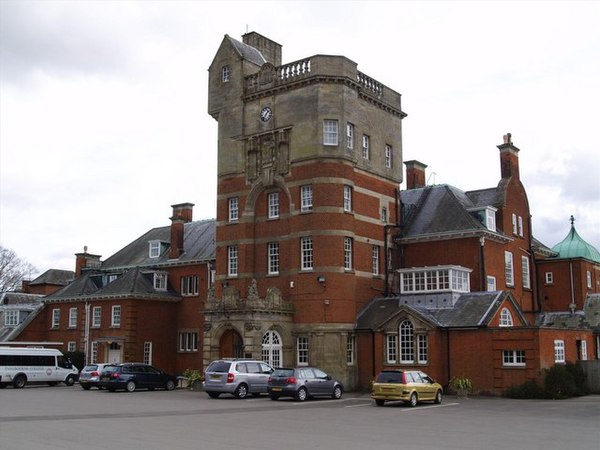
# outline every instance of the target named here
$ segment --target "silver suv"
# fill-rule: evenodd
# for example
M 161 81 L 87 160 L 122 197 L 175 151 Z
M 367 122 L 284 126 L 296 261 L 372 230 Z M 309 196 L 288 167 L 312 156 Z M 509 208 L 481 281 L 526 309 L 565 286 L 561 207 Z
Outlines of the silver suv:
M 242 359 L 223 359 L 211 362 L 206 370 L 203 385 L 205 392 L 212 398 L 218 398 L 220 394 L 224 393 L 231 394 L 240 399 L 246 398 L 248 394 L 257 396 L 263 393 L 267 393 L 267 385 L 269 377 L 274 369 L 268 364 L 262 361 Z

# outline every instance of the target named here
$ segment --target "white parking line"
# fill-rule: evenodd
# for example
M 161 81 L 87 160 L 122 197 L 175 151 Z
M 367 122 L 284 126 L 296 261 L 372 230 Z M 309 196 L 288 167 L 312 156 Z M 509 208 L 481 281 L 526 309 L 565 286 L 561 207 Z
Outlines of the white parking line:
M 459 405 L 459 403 L 444 403 L 444 404 L 425 406 L 417 406 L 416 408 L 412 408 L 404 410 L 402 411 L 405 412 L 414 412 L 422 410 L 430 409 L 435 408 L 439 408 Z

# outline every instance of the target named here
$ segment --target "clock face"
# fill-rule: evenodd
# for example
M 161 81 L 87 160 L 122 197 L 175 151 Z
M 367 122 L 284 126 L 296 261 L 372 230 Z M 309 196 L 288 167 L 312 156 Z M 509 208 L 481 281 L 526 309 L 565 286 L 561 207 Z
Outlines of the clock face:
M 270 107 L 265 107 L 261 110 L 260 117 L 263 122 L 265 122 L 271 119 L 272 115 L 272 111 Z

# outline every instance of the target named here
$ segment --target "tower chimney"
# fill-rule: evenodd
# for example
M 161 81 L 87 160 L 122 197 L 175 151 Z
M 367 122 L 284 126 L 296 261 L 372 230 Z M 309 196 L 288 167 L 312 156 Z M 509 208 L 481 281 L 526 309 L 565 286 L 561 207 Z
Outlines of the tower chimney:
M 85 269 L 96 268 L 100 267 L 101 263 L 100 259 L 102 255 L 97 255 L 89 254 L 87 246 L 84 246 L 83 253 L 75 253 L 76 259 L 75 277 L 79 278 Z
M 172 205 L 173 213 L 171 218 L 170 249 L 169 258 L 174 259 L 179 258 L 184 251 L 184 224 L 192 221 L 193 208 L 194 204 L 190 203 L 184 203 L 180 204 Z
M 515 177 L 515 179 L 519 179 L 519 166 L 518 155 L 519 149 L 513 145 L 511 133 L 508 133 L 503 136 L 503 144 L 496 146 L 500 151 L 501 174 L 501 178 L 504 179 Z
M 249 32 L 242 36 L 244 43 L 259 50 L 267 61 L 276 67 L 282 65 L 282 46 L 279 44 L 255 32 Z
M 416 160 L 412 160 L 406 161 L 404 163 L 406 167 L 406 176 L 407 190 L 422 188 L 426 186 L 425 171 L 427 165 L 420 162 Z

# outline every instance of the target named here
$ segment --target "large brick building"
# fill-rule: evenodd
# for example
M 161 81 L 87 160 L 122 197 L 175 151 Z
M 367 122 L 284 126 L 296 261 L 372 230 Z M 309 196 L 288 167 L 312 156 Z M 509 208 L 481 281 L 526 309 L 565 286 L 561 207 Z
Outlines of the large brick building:
M 247 33 L 241 42 L 225 35 L 210 66 L 208 112 L 218 123 L 217 220 L 192 221 L 192 204 L 174 205 L 170 226 L 153 229 L 104 261 L 86 252 L 77 255 L 76 281 L 44 299 L 44 306 L 16 340 L 66 342 L 64 350 L 83 350 L 91 361 L 148 361 L 179 374 L 188 368 L 201 369 L 217 357 L 257 357 L 276 365 L 318 365 L 342 380 L 348 389 L 365 388 L 381 368 L 417 367 L 431 374 L 443 384 L 456 375 L 471 377 L 478 391 L 498 392 L 511 385 L 540 378 L 543 369 L 557 363 L 597 358 L 600 299 L 600 255 L 572 231 L 564 242 L 551 250 L 533 238 L 529 201 L 519 173 L 518 149 L 508 133 L 499 147 L 500 179 L 495 187 L 466 192 L 449 185 L 426 186 L 425 163 L 405 161 L 407 189 L 402 192 L 402 112 L 399 93 L 364 74 L 347 57 L 318 55 L 282 65 L 282 46 L 256 33 Z

